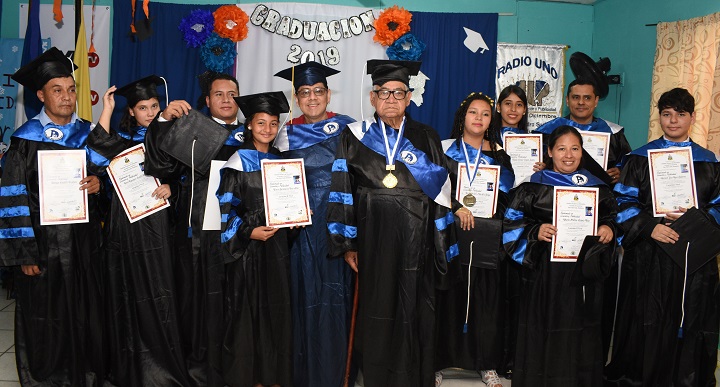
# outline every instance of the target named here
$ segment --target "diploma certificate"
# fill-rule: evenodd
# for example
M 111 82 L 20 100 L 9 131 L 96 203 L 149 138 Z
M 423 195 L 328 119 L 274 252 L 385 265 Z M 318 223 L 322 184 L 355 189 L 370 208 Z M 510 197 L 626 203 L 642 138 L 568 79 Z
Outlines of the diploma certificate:
M 583 140 L 583 147 L 588 154 L 605 170 L 609 167 L 607 166 L 609 149 L 609 145 L 611 134 L 609 133 L 585 131 L 579 131 Z
M 551 261 L 560 262 L 576 262 L 586 235 L 597 235 L 598 201 L 599 192 L 598 188 L 558 187 L 554 187 L 553 218 L 553 224 L 558 230 L 552 240 L 551 255 Z
M 216 195 L 220 184 L 220 170 L 227 161 L 217 160 L 212 160 L 211 162 L 208 183 L 208 188 L 206 196 L 206 202 L 202 230 L 214 230 L 218 231 L 222 230 L 221 225 L 221 216 L 219 200 Z
M 46 150 L 37 152 L 38 163 L 40 221 L 42 225 L 54 225 L 78 223 L 89 223 L 88 199 L 87 190 L 80 190 L 79 182 L 87 176 L 86 163 L 86 150 L 78 149 L 76 150 Z
M 648 150 L 648 162 L 650 175 L 653 210 L 653 216 L 661 217 L 669 213 L 679 213 L 679 208 L 697 207 L 698 202 L 692 152 L 692 147 L 673 147 L 665 149 Z
M 145 149 L 143 144 L 139 144 L 122 152 L 110 161 L 107 170 L 111 181 L 130 223 L 135 222 L 170 206 L 168 200 L 155 198 L 151 195 L 160 185 L 159 179 L 144 174 Z
M 473 213 L 473 217 L 492 218 L 495 212 L 497 203 L 499 186 L 500 166 L 492 165 L 479 165 L 474 180 L 470 183 L 467 172 L 467 166 L 463 163 L 458 163 L 457 200 Z M 472 176 L 474 171 L 474 166 L 470 166 L 470 176 Z
M 272 227 L 287 227 L 303 225 L 310 225 L 312 222 L 309 205 L 306 180 L 303 159 L 293 159 L 273 160 L 263 159 L 261 163 L 261 170 L 265 209 L 266 225 Z
M 514 186 L 518 186 L 523 181 L 534 173 L 533 168 L 534 164 L 542 161 L 543 154 L 542 147 L 542 134 L 517 134 L 507 133 L 504 137 L 504 150 L 510 155 L 513 168 L 515 175 L 515 181 Z

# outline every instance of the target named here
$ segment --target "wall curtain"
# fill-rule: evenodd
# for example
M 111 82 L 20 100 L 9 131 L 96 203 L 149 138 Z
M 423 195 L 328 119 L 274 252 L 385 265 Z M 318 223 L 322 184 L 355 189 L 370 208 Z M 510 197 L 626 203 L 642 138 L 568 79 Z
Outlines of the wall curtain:
M 649 139 L 655 139 L 663 135 L 658 120 L 657 101 L 662 93 L 675 87 L 687 88 L 696 100 L 696 122 L 691 131 L 691 136 L 694 141 L 720 155 L 720 12 L 711 15 L 675 22 L 659 23 L 657 27 L 657 43 L 652 82 L 650 123 L 649 130 Z

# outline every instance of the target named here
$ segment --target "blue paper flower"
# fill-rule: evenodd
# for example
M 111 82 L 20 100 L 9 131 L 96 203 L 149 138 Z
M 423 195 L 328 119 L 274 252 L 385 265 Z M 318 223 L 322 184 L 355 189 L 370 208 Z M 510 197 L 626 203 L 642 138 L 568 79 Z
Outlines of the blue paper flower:
M 237 55 L 236 46 L 230 39 L 222 38 L 214 32 L 205 42 L 201 48 L 201 57 L 206 67 L 213 71 L 222 72 L 234 63 L 234 60 Z
M 419 59 L 426 47 L 426 44 L 419 40 L 411 33 L 406 33 L 399 38 L 391 45 L 386 49 L 386 53 L 389 59 L 394 60 L 402 60 L 415 61 Z
M 189 15 L 182 19 L 178 27 L 178 28 L 182 33 L 188 47 L 192 47 L 197 48 L 204 44 L 213 32 L 214 28 L 214 18 L 212 13 L 208 10 L 197 9 L 192 11 Z

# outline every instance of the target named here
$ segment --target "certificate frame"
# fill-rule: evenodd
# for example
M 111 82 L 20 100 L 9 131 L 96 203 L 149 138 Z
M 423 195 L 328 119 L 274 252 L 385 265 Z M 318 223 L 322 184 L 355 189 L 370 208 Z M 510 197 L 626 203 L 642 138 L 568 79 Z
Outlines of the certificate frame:
M 303 159 L 279 159 L 275 160 L 263 159 L 261 163 L 261 170 L 266 226 L 278 228 L 311 225 L 312 221 L 309 203 L 306 177 Z
M 89 210 L 87 190 L 80 190 L 79 182 L 87 176 L 87 164 L 86 151 L 82 149 L 74 149 L 70 150 L 37 150 L 38 169 L 40 220 L 40 225 L 57 225 L 83 223 L 89 223 Z
M 476 176 L 471 185 L 469 184 L 467 172 L 466 171 L 467 167 L 465 163 L 458 163 L 458 168 L 456 192 L 456 199 L 472 213 L 474 217 L 487 218 L 492 218 L 496 212 L 499 188 L 500 166 L 495 165 L 479 164 Z M 469 207 L 462 199 L 469 194 L 473 195 L 475 203 Z M 470 166 L 471 173 L 475 166 Z
M 583 140 L 583 147 L 588 154 L 606 171 L 608 168 L 608 160 L 609 148 L 611 133 L 587 131 L 581 130 L 579 132 Z
M 169 200 L 152 198 L 152 192 L 161 185 L 157 178 L 144 174 L 145 150 L 144 144 L 141 143 L 123 151 L 111 160 L 107 168 L 108 174 L 130 224 L 169 207 Z
M 515 175 L 514 187 L 518 186 L 519 184 L 534 173 L 533 168 L 534 164 L 538 162 L 542 162 L 543 154 L 543 138 L 542 134 L 525 134 L 505 133 L 503 140 L 503 147 L 505 151 L 511 158 L 511 162 Z
M 697 207 L 698 201 L 692 151 L 692 147 L 673 147 L 664 149 L 648 149 L 648 164 L 651 187 L 651 197 L 654 217 L 661 217 L 673 213 L 680 213 L 677 208 L 681 206 L 685 208 Z
M 557 233 L 552 237 L 551 252 L 551 262 L 576 262 L 585 237 L 589 235 L 597 235 L 598 223 L 599 189 L 595 187 L 561 187 L 555 186 L 553 196 L 553 224 L 557 229 Z

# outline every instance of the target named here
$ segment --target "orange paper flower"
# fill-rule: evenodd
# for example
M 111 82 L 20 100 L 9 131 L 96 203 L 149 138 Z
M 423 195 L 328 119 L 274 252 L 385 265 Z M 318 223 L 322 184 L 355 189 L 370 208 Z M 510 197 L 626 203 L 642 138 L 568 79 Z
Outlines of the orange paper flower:
M 215 19 L 214 28 L 215 32 L 221 37 L 230 39 L 234 42 L 242 41 L 247 37 L 248 31 L 247 25 L 249 18 L 247 14 L 241 9 L 234 5 L 225 5 L 218 8 L 213 14 Z
M 373 40 L 384 46 L 390 46 L 400 37 L 410 31 L 410 23 L 412 19 L 412 16 L 410 12 L 401 7 L 395 5 L 384 10 L 374 22 L 374 26 L 376 30 Z

